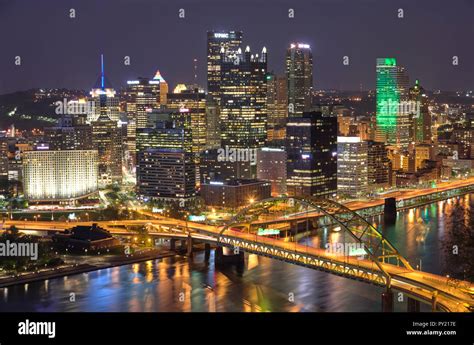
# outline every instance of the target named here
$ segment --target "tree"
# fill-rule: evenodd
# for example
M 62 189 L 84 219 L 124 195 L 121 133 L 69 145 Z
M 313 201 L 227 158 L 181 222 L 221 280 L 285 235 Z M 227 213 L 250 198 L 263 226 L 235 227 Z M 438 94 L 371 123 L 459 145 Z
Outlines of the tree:
M 474 212 L 473 205 L 464 205 L 454 209 L 451 216 L 452 220 L 452 227 L 447 233 L 443 243 L 443 247 L 446 258 L 446 270 L 449 275 L 454 278 L 471 281 L 474 281 Z

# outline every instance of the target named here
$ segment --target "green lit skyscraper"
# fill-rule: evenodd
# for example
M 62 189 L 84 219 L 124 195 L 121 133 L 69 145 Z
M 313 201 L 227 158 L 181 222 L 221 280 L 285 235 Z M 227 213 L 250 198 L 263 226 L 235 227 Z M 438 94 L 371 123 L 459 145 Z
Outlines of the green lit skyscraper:
M 395 145 L 406 150 L 410 141 L 410 116 L 403 105 L 408 99 L 408 77 L 403 67 L 397 65 L 396 58 L 378 58 L 376 69 L 377 76 L 376 87 L 376 108 L 377 130 L 377 141 L 385 142 L 390 145 Z

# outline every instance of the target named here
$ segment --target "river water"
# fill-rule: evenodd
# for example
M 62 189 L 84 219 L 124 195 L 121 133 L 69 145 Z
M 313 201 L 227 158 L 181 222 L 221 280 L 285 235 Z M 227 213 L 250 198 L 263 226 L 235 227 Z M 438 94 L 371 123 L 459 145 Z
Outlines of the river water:
M 53 312 L 62 311 L 99 312 L 123 312 L 228 311 L 232 312 L 251 311 L 371 312 L 381 311 L 381 288 L 330 274 L 253 255 L 246 255 L 244 272 L 232 267 L 215 269 L 213 252 L 207 263 L 202 252 L 196 254 L 193 259 L 178 256 L 136 264 L 111 268 L 93 272 L 0 289 L 0 311 L 22 311 Z M 473 194 L 450 199 L 398 213 L 396 225 L 383 229 L 381 217 L 370 219 L 408 260 L 414 268 L 421 264 L 422 270 L 444 275 L 444 260 L 442 243 L 452 224 L 451 212 L 456 208 L 468 209 L 474 206 Z M 395 294 L 395 311 L 406 311 L 406 296 L 400 300 Z M 422 305 L 422 310 L 429 310 L 429 306 Z

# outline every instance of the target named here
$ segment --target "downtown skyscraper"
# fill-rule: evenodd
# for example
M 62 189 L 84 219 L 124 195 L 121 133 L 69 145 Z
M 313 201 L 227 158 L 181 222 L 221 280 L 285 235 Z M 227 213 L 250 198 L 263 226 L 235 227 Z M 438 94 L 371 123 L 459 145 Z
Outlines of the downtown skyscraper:
M 298 43 L 292 43 L 287 50 L 286 59 L 286 71 L 288 86 L 287 85 L 288 97 L 288 113 L 289 117 L 298 117 L 302 115 L 304 111 L 310 111 L 312 100 L 313 76 L 313 61 L 311 48 L 308 44 Z
M 287 159 L 287 187 L 288 195 L 293 196 L 307 196 L 330 197 L 335 196 L 337 189 L 337 118 L 334 114 L 318 111 L 304 112 L 301 117 L 290 117 L 287 126 L 287 141 L 286 145 Z
M 266 98 L 267 88 L 266 84 L 267 62 L 267 52 L 265 47 L 261 50 L 261 55 L 251 53 L 248 45 L 243 53 L 240 48 L 237 52 L 227 52 L 222 48 L 221 76 L 219 96 L 221 101 L 220 109 L 221 131 L 221 145 L 236 148 L 253 149 L 264 146 L 266 142 L 266 125 L 267 119 Z
M 222 56 L 221 51 L 223 50 L 229 52 L 236 52 L 242 44 L 243 32 L 239 31 L 207 31 L 207 81 L 208 83 L 207 87 L 209 96 L 219 102 L 219 89 L 221 78 L 221 68 Z
M 410 112 L 406 107 L 408 100 L 409 84 L 409 80 L 404 67 L 398 66 L 395 58 L 378 58 L 376 68 L 377 79 L 376 84 L 376 115 L 377 127 L 376 140 L 395 146 L 406 151 L 410 142 Z

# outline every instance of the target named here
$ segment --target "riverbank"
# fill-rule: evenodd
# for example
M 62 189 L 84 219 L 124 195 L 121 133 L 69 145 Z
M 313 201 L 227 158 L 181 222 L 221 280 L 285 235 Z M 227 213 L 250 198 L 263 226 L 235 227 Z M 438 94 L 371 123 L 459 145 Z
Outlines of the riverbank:
M 177 255 L 177 253 L 173 251 L 166 251 L 155 249 L 154 249 L 137 254 L 133 254 L 128 256 L 115 256 L 108 258 L 109 260 L 96 264 L 82 264 L 68 265 L 38 272 L 25 273 L 20 276 L 0 278 L 0 288 L 10 287 L 9 286 L 25 284 L 40 281 L 72 275 L 90 272 L 93 271 L 137 263 L 145 261 L 154 260 Z

